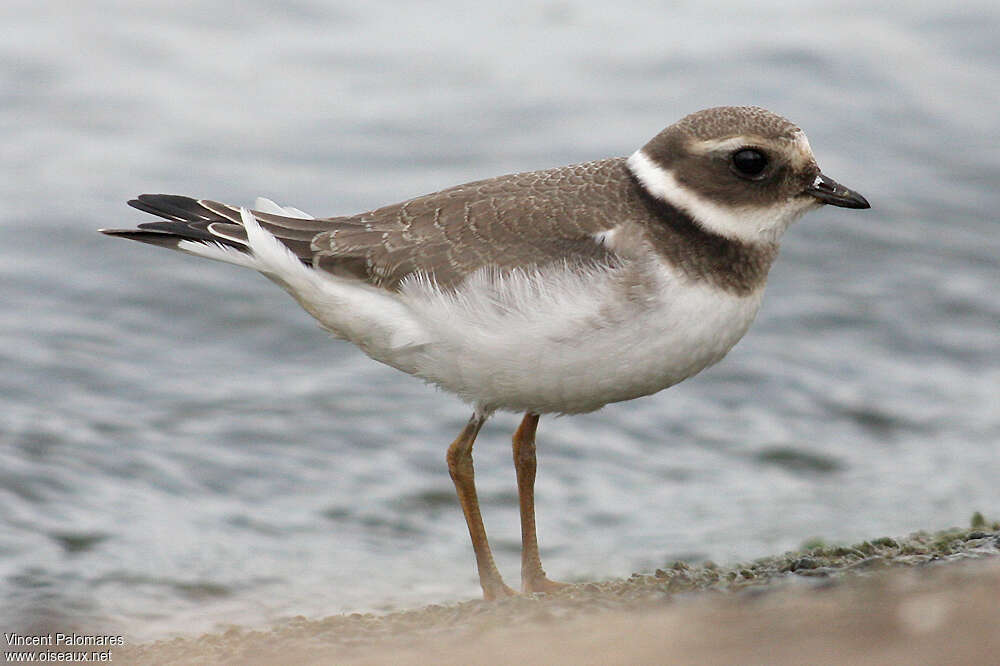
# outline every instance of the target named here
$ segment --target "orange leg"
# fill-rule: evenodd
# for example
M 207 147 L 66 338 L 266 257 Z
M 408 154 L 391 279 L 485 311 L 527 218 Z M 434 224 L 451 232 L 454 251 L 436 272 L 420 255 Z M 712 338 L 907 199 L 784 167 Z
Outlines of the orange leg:
M 513 438 L 513 455 L 517 478 L 520 506 L 522 541 L 522 562 L 521 567 L 522 589 L 525 593 L 553 591 L 567 585 L 548 579 L 541 565 L 536 534 L 534 503 L 534 485 L 536 473 L 536 457 L 535 434 L 539 418 L 538 414 L 526 413 Z
M 489 545 L 479 506 L 475 485 L 472 449 L 476 437 L 487 417 L 475 413 L 462 432 L 449 447 L 447 454 L 447 461 L 450 474 L 453 481 L 466 519 L 476 558 L 481 585 L 486 601 L 517 594 L 504 583 L 494 561 Z

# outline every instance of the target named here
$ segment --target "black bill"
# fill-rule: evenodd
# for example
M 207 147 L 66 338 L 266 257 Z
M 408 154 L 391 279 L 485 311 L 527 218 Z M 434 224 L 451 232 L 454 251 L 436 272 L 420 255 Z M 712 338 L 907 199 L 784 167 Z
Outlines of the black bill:
M 846 208 L 863 209 L 871 208 L 869 202 L 859 193 L 843 186 L 832 179 L 820 173 L 816 177 L 814 183 L 804 191 L 810 195 L 815 197 L 824 203 Z

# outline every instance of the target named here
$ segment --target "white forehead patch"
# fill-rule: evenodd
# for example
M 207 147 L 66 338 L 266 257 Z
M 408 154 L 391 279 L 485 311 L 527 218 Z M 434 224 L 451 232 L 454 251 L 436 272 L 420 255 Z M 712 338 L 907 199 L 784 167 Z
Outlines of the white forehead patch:
M 815 163 L 815 158 L 808 139 L 804 132 L 799 129 L 795 134 L 794 144 L 801 161 L 801 165 L 796 165 L 799 166 Z
M 807 199 L 789 199 L 770 206 L 749 206 L 731 207 L 708 199 L 678 182 L 671 170 L 654 163 L 640 148 L 627 159 L 627 166 L 649 194 L 682 210 L 688 214 L 706 230 L 724 237 L 749 243 L 776 242 L 787 227 L 816 203 Z
M 811 146 L 808 139 L 806 135 L 802 130 L 795 131 L 795 141 L 799 146 L 801 150 L 811 156 L 813 155 L 812 151 Z

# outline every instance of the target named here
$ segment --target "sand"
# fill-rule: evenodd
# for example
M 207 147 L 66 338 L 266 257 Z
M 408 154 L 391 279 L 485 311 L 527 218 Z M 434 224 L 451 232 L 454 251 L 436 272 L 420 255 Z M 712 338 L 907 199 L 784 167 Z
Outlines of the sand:
M 882 538 L 848 547 L 818 546 L 729 568 L 678 563 L 668 568 L 622 580 L 576 585 L 552 594 L 514 597 L 497 602 L 473 601 L 377 616 L 356 614 L 317 619 L 298 618 L 262 632 L 235 627 L 221 633 L 129 646 L 114 653 L 114 663 L 172 664 L 776 664 L 1000 664 L 1000 524 L 987 524 L 977 516 L 973 529 L 914 534 L 903 539 Z

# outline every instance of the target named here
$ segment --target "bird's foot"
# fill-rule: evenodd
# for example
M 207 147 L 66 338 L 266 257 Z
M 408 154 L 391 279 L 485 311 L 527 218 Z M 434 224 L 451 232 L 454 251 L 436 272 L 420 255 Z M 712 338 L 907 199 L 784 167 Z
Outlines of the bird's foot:
M 517 596 L 518 592 L 508 586 L 501 580 L 487 584 L 483 583 L 483 598 L 487 601 L 492 601 L 513 596 Z
M 547 593 L 554 592 L 569 586 L 570 584 L 562 582 L 550 580 L 543 573 L 541 576 L 525 577 L 522 578 L 522 591 L 527 594 L 534 593 Z

